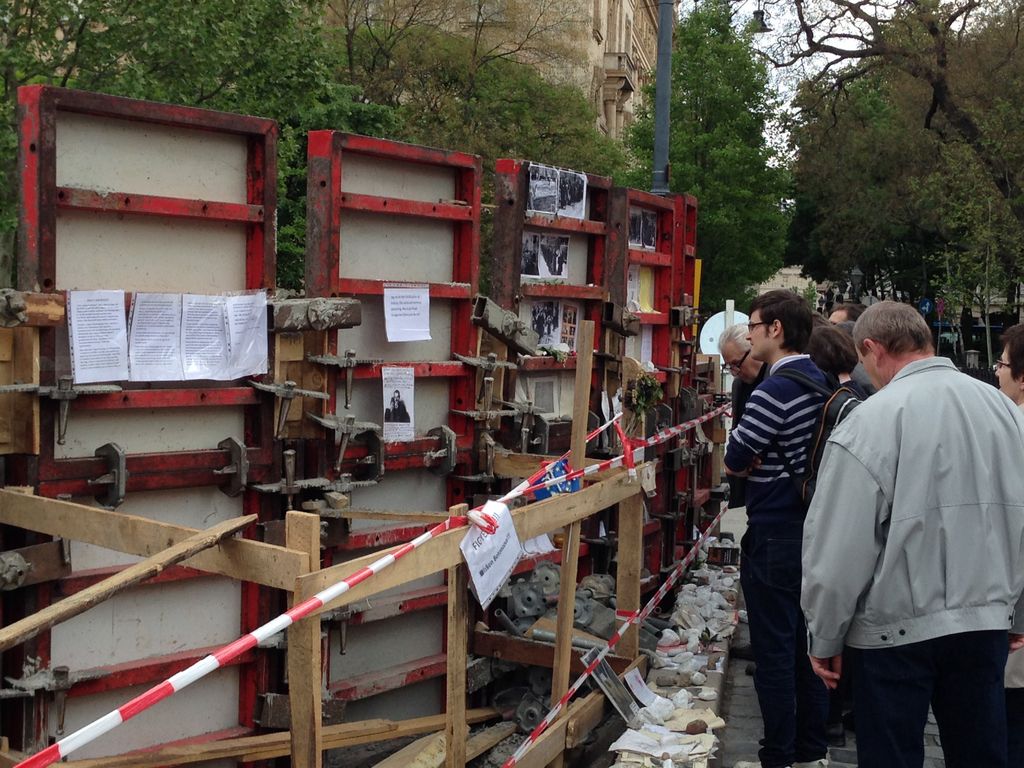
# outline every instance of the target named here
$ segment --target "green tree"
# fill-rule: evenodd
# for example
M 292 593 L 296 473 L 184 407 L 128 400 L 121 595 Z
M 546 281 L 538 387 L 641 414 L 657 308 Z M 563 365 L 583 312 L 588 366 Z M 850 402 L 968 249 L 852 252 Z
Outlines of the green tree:
M 752 289 L 782 267 L 787 223 L 788 173 L 781 157 L 766 139 L 766 130 L 778 116 L 778 106 L 770 88 L 766 68 L 753 50 L 749 36 L 734 29 L 725 3 L 702 3 L 677 26 L 672 63 L 671 136 L 670 140 L 671 190 L 694 193 L 699 199 L 698 254 L 703 260 L 701 302 L 708 312 L 723 306 L 726 299 L 735 298 L 741 305 L 751 297 Z M 633 186 L 649 186 L 653 138 L 653 114 L 649 108 L 641 112 L 628 135 L 628 144 L 637 158 L 644 158 L 629 177 Z
M 4 98 L 2 104 L 4 123 L 0 145 L 0 164 L 7 182 L 0 194 L 0 236 L 5 236 L 7 263 L 2 273 L 9 276 L 16 215 L 16 190 L 14 105 L 18 85 L 45 83 L 133 97 L 260 115 L 276 119 L 282 124 L 279 151 L 279 273 L 282 283 L 296 288 L 304 246 L 305 136 L 307 129 L 328 127 L 380 134 L 394 122 L 390 110 L 362 103 L 355 88 L 339 84 L 332 71 L 335 55 L 321 29 L 325 3 L 320 0 L 205 0 L 201 2 L 166 2 L 162 0 L 1 0 L 0 5 L 0 48 L 3 54 Z

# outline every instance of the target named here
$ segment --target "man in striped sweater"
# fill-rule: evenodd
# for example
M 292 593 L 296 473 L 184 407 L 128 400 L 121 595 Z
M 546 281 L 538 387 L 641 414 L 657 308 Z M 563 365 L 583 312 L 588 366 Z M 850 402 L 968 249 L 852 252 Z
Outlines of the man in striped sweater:
M 748 335 L 753 356 L 769 365 L 768 377 L 752 392 L 742 417 L 733 428 L 725 454 L 726 473 L 747 476 L 748 529 L 742 540 L 741 581 L 748 612 L 752 648 L 756 666 L 754 679 L 765 730 L 758 756 L 761 768 L 827 766 L 826 722 L 828 702 L 827 688 L 813 673 L 807 656 L 806 631 L 800 606 L 802 534 L 805 511 L 795 476 L 803 474 L 817 419 L 825 398 L 799 382 L 776 374 L 785 366 L 825 385 L 825 377 L 803 352 L 813 329 L 811 311 L 803 298 L 788 290 L 775 290 L 760 295 L 752 302 Z M 736 768 L 757 767 L 758 763 L 739 763 Z

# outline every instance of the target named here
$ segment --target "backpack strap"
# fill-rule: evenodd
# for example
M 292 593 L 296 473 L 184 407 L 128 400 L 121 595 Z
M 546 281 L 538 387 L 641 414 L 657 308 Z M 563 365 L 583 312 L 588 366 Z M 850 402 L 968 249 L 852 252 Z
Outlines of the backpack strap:
M 827 400 L 836 392 L 836 387 L 830 387 L 819 383 L 804 373 L 787 367 L 783 367 L 773 375 L 780 376 L 794 381 L 823 396 Z M 805 497 L 805 485 L 782 446 L 778 446 L 780 456 L 788 471 L 806 512 L 808 503 Z M 813 458 L 813 446 L 810 446 L 805 462 L 809 468 Z M 827 384 L 832 384 L 831 378 L 826 374 Z

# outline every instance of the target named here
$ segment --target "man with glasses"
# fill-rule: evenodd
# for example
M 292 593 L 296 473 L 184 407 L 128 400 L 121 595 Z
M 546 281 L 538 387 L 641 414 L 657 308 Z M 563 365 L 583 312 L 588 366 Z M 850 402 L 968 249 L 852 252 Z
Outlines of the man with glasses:
M 824 386 L 827 379 L 804 352 L 812 330 L 812 311 L 804 299 L 788 289 L 763 293 L 752 302 L 747 335 L 751 357 L 769 366 L 769 375 L 754 389 L 738 422 L 734 424 L 725 455 L 726 473 L 747 477 L 746 501 L 748 526 L 742 540 L 741 582 L 747 607 L 755 669 L 754 682 L 765 728 L 757 763 L 740 762 L 735 768 L 777 768 L 827 766 L 826 719 L 829 701 L 825 686 L 815 677 L 808 662 L 805 629 L 800 609 L 801 547 L 805 507 L 798 490 L 797 476 L 804 471 L 823 396 L 800 382 L 778 374 L 782 368 L 792 369 Z M 727 357 L 727 361 L 739 363 L 739 358 Z
M 766 364 L 752 356 L 750 343 L 747 339 L 748 329 L 747 324 L 739 323 L 726 328 L 719 337 L 718 343 L 723 363 L 723 370 L 734 377 L 732 388 L 732 422 L 737 425 L 743 415 L 747 401 L 756 387 L 764 379 L 768 368 Z M 747 478 L 730 473 L 727 477 L 729 484 L 729 509 L 745 506 L 746 486 Z
M 1003 675 L 1008 653 L 1008 631 L 1024 632 L 1024 424 L 1019 407 L 990 386 L 958 371 L 948 359 L 934 356 L 930 329 L 914 306 L 888 301 L 870 306 L 855 325 L 854 338 L 861 359 L 878 390 L 837 426 L 828 441 L 804 531 L 802 604 L 807 622 L 812 666 L 824 682 L 833 689 L 841 676 L 844 645 L 852 665 L 859 768 L 921 768 L 924 758 L 923 738 L 930 705 L 935 715 L 947 766 L 954 767 L 1000 768 L 1007 765 L 1007 735 Z

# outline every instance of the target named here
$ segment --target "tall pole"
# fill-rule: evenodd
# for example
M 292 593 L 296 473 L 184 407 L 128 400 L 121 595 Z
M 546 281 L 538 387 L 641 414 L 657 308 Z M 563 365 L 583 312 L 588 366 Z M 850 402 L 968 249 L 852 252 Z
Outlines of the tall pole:
M 670 121 L 671 67 L 672 39 L 674 28 L 674 8 L 675 0 L 659 0 L 659 17 L 656 80 L 652 193 L 663 195 L 669 194 L 669 143 Z

